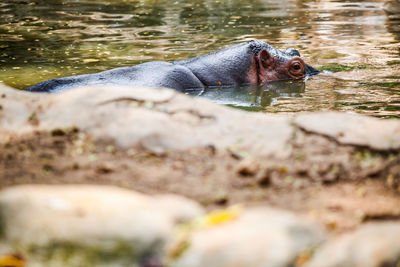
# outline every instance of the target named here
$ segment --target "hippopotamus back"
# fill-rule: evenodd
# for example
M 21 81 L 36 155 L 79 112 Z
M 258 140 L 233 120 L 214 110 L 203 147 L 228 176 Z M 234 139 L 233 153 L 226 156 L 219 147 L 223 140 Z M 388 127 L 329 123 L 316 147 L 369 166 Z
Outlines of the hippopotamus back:
M 59 92 L 75 88 L 90 85 L 120 85 L 140 87 L 164 87 L 171 88 L 182 91 L 186 88 L 199 88 L 204 85 L 186 68 L 182 66 L 177 66 L 171 63 L 158 61 L 154 61 L 146 63 L 131 67 L 125 67 L 117 68 L 94 74 L 89 74 L 66 77 L 45 81 L 37 84 L 25 89 L 25 90 L 35 92 L 48 92 L 50 93 Z

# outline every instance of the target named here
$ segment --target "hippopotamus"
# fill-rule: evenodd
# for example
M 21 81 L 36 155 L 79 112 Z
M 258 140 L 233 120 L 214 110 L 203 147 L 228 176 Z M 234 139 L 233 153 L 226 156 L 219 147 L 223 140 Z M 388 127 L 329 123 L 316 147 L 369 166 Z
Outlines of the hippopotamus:
M 149 87 L 166 87 L 181 91 L 189 89 L 228 86 L 238 86 L 250 84 L 261 84 L 271 81 L 294 79 L 301 79 L 307 76 L 318 74 L 319 71 L 305 63 L 296 49 L 292 48 L 281 50 L 277 49 L 263 41 L 254 40 L 242 43 L 208 54 L 189 59 L 169 62 L 155 61 L 145 63 L 130 67 L 121 67 L 93 74 L 89 74 L 59 78 L 42 82 L 25 89 L 27 91 L 53 93 L 88 85 L 119 85 Z

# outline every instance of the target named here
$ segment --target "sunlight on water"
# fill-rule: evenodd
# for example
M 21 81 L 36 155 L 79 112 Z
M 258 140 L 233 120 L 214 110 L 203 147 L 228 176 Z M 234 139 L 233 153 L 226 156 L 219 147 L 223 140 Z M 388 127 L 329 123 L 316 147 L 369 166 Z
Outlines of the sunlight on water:
M 129 66 L 153 60 L 174 60 L 197 56 L 237 43 L 254 39 L 262 39 L 279 48 L 296 47 L 310 65 L 331 72 L 313 78 L 303 83 L 284 83 L 270 84 L 263 88 L 227 88 L 206 90 L 201 95 L 218 103 L 241 107 L 245 109 L 270 112 L 292 112 L 322 110 L 344 110 L 386 117 L 400 117 L 400 5 L 398 1 L 284 1 L 279 0 L 249 1 L 208 1 L 200 0 L 182 1 L 84 0 L 35 0 L 31 1 L 13 0 L 1 0 L 0 5 L 0 81 L 17 88 L 24 88 L 41 81 L 64 76 L 97 72 L 121 66 Z

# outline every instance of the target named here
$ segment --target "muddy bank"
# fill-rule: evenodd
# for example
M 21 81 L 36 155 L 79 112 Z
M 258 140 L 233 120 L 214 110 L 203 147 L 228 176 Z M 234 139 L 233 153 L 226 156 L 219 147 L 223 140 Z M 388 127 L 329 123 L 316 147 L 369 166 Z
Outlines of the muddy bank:
M 340 232 L 352 228 L 366 220 L 400 219 L 400 199 L 398 191 L 398 178 L 395 173 L 399 158 L 395 153 L 372 152 L 366 149 L 340 145 L 325 137 L 309 135 L 299 130 L 298 137 L 294 138 L 293 153 L 285 160 L 274 160 L 267 157 L 256 157 L 228 150 L 217 150 L 213 147 L 197 148 L 181 151 L 171 151 L 160 154 L 155 154 L 144 149 L 137 148 L 125 150 L 119 148 L 113 143 L 101 141 L 96 142 L 87 135 L 75 130 L 58 131 L 37 133 L 1 145 L 0 154 L 0 181 L 2 188 L 18 184 L 108 184 L 136 190 L 149 194 L 164 193 L 173 193 L 186 196 L 199 202 L 210 209 L 241 203 L 248 205 L 261 204 L 284 208 L 308 214 L 328 225 L 332 230 Z M 304 144 L 298 144 L 300 137 Z

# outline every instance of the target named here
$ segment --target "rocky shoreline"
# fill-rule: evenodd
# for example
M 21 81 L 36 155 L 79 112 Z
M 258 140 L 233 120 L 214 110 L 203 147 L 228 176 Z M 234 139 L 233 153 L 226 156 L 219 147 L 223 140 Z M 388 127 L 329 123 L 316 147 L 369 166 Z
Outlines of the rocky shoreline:
M 2 234 L 0 242 L 0 267 L 5 262 L 20 262 L 10 266 L 98 266 L 398 266 L 400 258 L 400 121 L 379 119 L 353 114 L 332 112 L 304 113 L 288 116 L 243 112 L 214 104 L 204 99 L 195 99 L 167 89 L 104 87 L 83 88 L 53 95 L 26 93 L 1 85 L 0 93 L 0 184 L 3 189 L 0 193 L 0 215 Z

